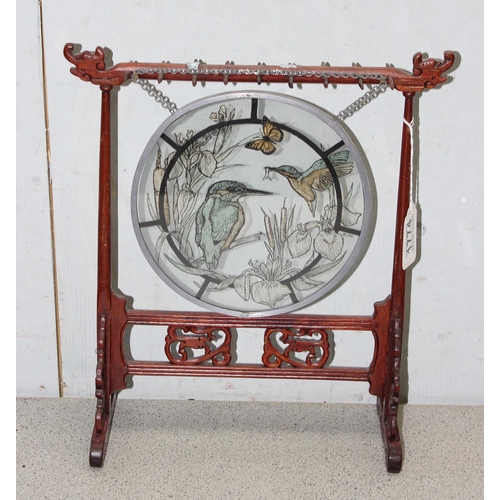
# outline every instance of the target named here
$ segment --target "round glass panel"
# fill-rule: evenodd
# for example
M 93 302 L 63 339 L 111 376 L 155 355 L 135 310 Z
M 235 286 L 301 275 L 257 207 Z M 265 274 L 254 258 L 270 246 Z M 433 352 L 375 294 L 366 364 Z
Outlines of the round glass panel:
M 132 217 L 135 232 L 144 255 L 157 274 L 173 289 L 187 299 L 209 310 L 242 317 L 275 315 L 296 310 L 315 301 L 342 283 L 358 263 L 368 242 L 372 224 L 372 190 L 363 157 L 340 121 L 309 103 L 283 95 L 265 92 L 236 92 L 216 95 L 191 103 L 168 118 L 153 135 L 140 159 L 134 179 L 132 193 Z

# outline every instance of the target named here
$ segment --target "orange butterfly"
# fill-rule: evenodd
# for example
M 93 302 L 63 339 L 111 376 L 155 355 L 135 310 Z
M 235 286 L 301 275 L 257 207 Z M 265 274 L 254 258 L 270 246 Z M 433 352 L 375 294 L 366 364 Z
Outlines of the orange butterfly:
M 262 138 L 257 139 L 246 144 L 245 148 L 261 151 L 264 155 L 272 155 L 276 150 L 275 143 L 282 142 L 284 135 L 283 131 L 276 126 L 264 115 L 262 125 Z

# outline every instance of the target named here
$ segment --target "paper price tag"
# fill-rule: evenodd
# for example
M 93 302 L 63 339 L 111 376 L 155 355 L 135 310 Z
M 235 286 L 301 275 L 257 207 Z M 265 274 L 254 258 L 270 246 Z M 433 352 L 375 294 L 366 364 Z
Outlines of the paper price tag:
M 413 201 L 411 201 L 404 222 L 404 233 L 402 266 L 405 271 L 415 260 L 416 258 L 416 250 L 417 244 L 416 240 L 417 232 L 417 210 Z

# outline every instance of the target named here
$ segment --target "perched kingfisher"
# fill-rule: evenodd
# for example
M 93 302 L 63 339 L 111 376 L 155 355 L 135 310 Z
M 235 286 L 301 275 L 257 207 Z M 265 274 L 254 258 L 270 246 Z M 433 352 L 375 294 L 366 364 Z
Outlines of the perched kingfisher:
M 245 218 L 243 209 L 239 202 L 239 197 L 250 195 L 270 195 L 270 192 L 251 189 L 239 182 L 227 180 L 214 183 L 208 189 L 205 200 L 196 213 L 196 231 L 195 240 L 197 245 L 202 249 L 208 269 L 216 269 L 222 252 L 228 248 L 238 235 L 244 224 Z
M 316 191 L 324 191 L 333 185 L 333 179 L 331 173 L 324 160 L 320 159 L 312 164 L 305 172 L 298 171 L 295 167 L 288 165 L 282 165 L 278 167 L 264 167 L 266 172 L 264 178 L 269 178 L 269 171 L 277 172 L 288 180 L 291 187 L 306 201 L 311 212 L 314 217 L 317 198 Z M 338 178 L 353 172 L 354 162 L 347 162 L 349 155 L 349 150 L 343 150 L 329 154 L 328 158 L 335 170 Z

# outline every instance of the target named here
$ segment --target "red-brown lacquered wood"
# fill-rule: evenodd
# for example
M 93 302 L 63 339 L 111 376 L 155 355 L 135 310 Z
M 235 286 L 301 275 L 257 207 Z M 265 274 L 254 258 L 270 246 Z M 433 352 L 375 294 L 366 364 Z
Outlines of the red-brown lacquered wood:
M 329 359 L 331 348 L 330 336 L 328 331 L 320 328 L 308 329 L 284 328 L 269 328 L 265 330 L 263 348 L 262 363 L 269 368 L 280 368 L 284 363 L 293 367 L 302 369 L 311 368 L 319 369 L 324 367 Z M 297 353 L 306 353 L 305 359 L 298 359 Z
M 228 367 L 221 367 L 209 365 L 200 365 L 196 366 L 190 365 L 179 366 L 166 362 L 140 361 L 128 361 L 128 372 L 132 375 L 166 375 L 189 376 L 245 378 L 267 378 L 294 379 L 335 380 L 369 382 L 369 370 L 365 368 L 337 367 L 332 367 L 319 369 L 315 368 L 271 368 L 264 365 L 252 364 L 239 364 Z
M 103 422 L 103 429 L 99 431 L 95 425 L 94 427 L 91 439 L 89 458 L 89 464 L 93 467 L 102 467 L 104 463 L 112 424 L 112 417 L 115 409 L 117 397 L 117 393 L 113 393 L 109 399 L 109 413 Z
M 111 300 L 111 207 L 110 184 L 110 153 L 111 149 L 110 136 L 110 112 L 111 108 L 110 93 L 113 86 L 106 85 L 101 87 L 102 94 L 101 101 L 101 119 L 99 173 L 98 241 L 97 290 L 97 363 L 95 383 L 96 387 L 96 406 L 95 423 L 91 445 L 91 453 L 89 458 L 91 465 L 103 463 L 108 434 L 113 413 L 111 402 L 111 394 L 109 386 L 111 369 L 110 356 L 110 322 Z
M 173 324 L 168 327 L 165 339 L 165 344 L 164 351 L 170 363 L 181 366 L 192 365 L 198 365 L 211 362 L 215 366 L 228 366 L 231 361 L 232 333 L 231 329 L 226 327 L 220 327 L 206 326 L 202 327 L 190 325 L 179 325 Z M 223 337 L 220 345 L 214 347 L 213 343 L 219 334 Z M 203 355 L 195 355 L 192 351 L 203 351 Z
M 332 380 L 366 381 L 370 383 L 370 392 L 375 395 L 382 395 L 382 385 L 385 375 L 384 367 L 387 350 L 386 335 L 388 328 L 383 328 L 384 322 L 388 324 L 388 299 L 384 303 L 376 304 L 373 316 L 338 316 L 294 314 L 257 318 L 245 318 L 231 317 L 214 313 L 198 312 L 194 313 L 133 310 L 128 311 L 128 324 L 165 326 L 172 325 L 195 327 L 239 327 L 264 329 L 325 330 L 372 331 L 374 338 L 374 349 L 373 362 L 369 368 L 334 367 L 320 370 L 295 367 L 291 369 L 279 368 L 275 370 L 259 365 L 243 365 L 213 368 L 214 367 L 198 367 L 191 371 L 187 366 L 173 367 L 167 363 L 156 363 L 128 361 L 128 374 L 154 375 L 173 374 L 191 376 L 195 375 L 217 377 L 297 378 L 308 378 Z M 385 335 L 380 335 L 381 330 Z
M 123 334 L 127 320 L 124 300 L 113 293 L 111 270 L 112 266 L 111 213 L 111 96 L 112 86 L 104 85 L 100 87 L 102 92 L 99 170 L 98 240 L 97 259 L 97 348 L 96 389 L 96 413 L 89 460 L 92 466 L 101 466 L 103 462 L 112 421 L 116 397 L 116 391 L 125 388 L 125 378 L 127 373 L 126 362 L 123 349 Z
M 370 392 L 375 395 L 382 396 L 385 376 L 385 364 L 387 353 L 387 335 L 389 319 L 389 300 L 375 304 L 374 316 L 343 316 L 305 315 L 297 314 L 276 316 L 272 318 L 240 318 L 211 313 L 199 312 L 195 313 L 128 310 L 128 324 L 133 325 L 149 325 L 166 326 L 173 325 L 185 331 L 207 327 L 215 328 L 240 327 L 266 329 L 276 331 L 292 329 L 296 331 L 308 330 L 315 331 L 338 330 L 361 331 L 372 331 L 374 338 L 374 349 L 373 360 L 369 368 L 331 367 L 322 369 L 297 366 L 290 369 L 267 367 L 262 365 L 244 364 L 225 366 L 187 366 L 193 364 L 192 360 L 182 366 L 174 366 L 170 363 L 160 362 L 128 361 L 128 374 L 133 375 L 167 375 L 172 374 L 190 376 L 194 375 L 216 377 L 298 378 L 310 378 L 328 380 L 340 380 L 365 381 L 370 383 Z
M 383 439 L 386 450 L 386 464 L 389 472 L 399 472 L 402 464 L 402 446 L 397 422 L 400 386 L 400 371 L 405 301 L 406 277 L 406 272 L 403 268 L 404 236 L 404 221 L 410 202 L 411 170 L 411 134 L 408 126 L 405 122 L 403 125 L 396 221 L 395 240 L 390 307 L 390 317 L 388 337 L 387 358 L 385 369 L 385 385 L 382 397 L 379 397 L 378 408 L 381 422 Z M 405 92 L 404 120 L 409 124 L 413 121 L 413 101 L 414 93 Z
M 125 330 L 128 324 L 128 319 L 126 305 L 126 299 L 112 290 L 111 297 L 111 310 L 110 333 L 109 351 L 110 363 L 110 371 L 109 390 L 110 394 L 126 388 L 127 366 L 127 362 L 124 347 L 124 338 Z
M 230 83 L 249 82 L 265 83 L 312 84 L 378 84 L 383 77 L 396 91 L 417 92 L 427 88 L 432 88 L 446 80 L 444 74 L 454 64 L 454 52 L 444 51 L 444 60 L 428 59 L 424 60 L 421 53 L 414 54 L 413 62 L 414 66 L 412 73 L 392 67 L 358 67 L 305 66 L 289 65 L 284 66 L 252 65 L 247 66 L 230 64 L 223 65 L 199 63 L 194 71 L 185 64 L 159 63 L 141 63 L 137 62 L 119 63 L 107 69 L 105 61 L 105 50 L 98 46 L 95 51 L 85 51 L 75 54 L 75 44 L 69 43 L 64 46 L 64 57 L 76 66 L 71 68 L 71 72 L 83 80 L 98 85 L 120 85 L 130 79 L 137 72 L 143 79 L 191 81 L 194 85 L 197 81 Z M 336 74 L 327 78 L 321 76 L 326 70 Z M 284 70 L 289 70 L 286 75 Z
M 384 300 L 374 304 L 374 311 L 372 323 L 372 331 L 374 338 L 374 352 L 372 361 L 369 370 L 369 380 L 370 384 L 369 389 L 370 393 L 381 398 L 384 394 L 386 375 L 386 368 L 388 347 L 391 295 Z
M 139 310 L 128 310 L 128 322 L 137 325 L 155 325 L 186 324 L 201 326 L 225 326 L 233 328 L 237 327 L 256 328 L 267 328 L 271 326 L 277 328 L 316 328 L 361 331 L 370 331 L 372 326 L 372 316 L 336 316 L 292 314 L 265 317 L 243 318 L 205 312 L 174 312 Z

